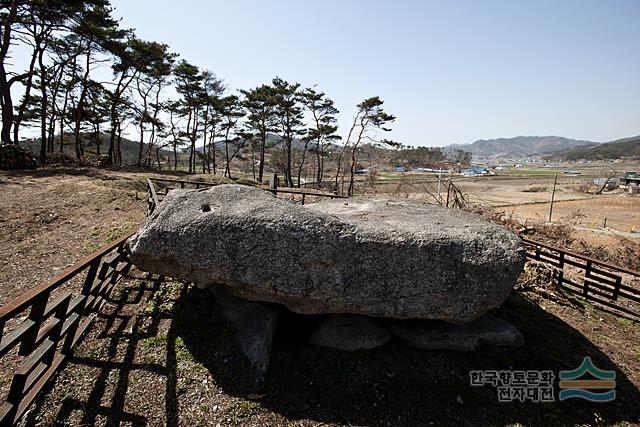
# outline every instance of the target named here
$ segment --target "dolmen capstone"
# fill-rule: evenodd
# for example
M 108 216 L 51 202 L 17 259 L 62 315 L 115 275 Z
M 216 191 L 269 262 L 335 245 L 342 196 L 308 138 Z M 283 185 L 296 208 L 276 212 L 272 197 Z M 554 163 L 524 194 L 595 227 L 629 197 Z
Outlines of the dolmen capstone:
M 131 261 L 144 270 L 193 282 L 202 287 L 213 284 L 222 285 L 231 295 L 250 300 L 283 304 L 292 311 L 303 314 L 354 314 L 397 319 L 434 319 L 463 324 L 504 303 L 523 268 L 525 257 L 522 241 L 513 233 L 476 215 L 435 205 L 393 200 L 359 198 L 330 200 L 302 206 L 255 188 L 237 185 L 221 185 L 205 190 L 173 190 L 165 198 L 157 212 L 131 241 Z
M 296 313 L 308 314 L 362 315 L 372 318 L 442 321 L 452 324 L 464 324 L 480 317 L 505 302 L 524 266 L 525 253 L 522 241 L 512 232 L 477 215 L 436 205 L 382 198 L 357 198 L 328 200 L 303 206 L 256 188 L 238 185 L 223 185 L 199 190 L 172 190 L 142 228 L 130 241 L 131 261 L 143 270 L 184 280 L 255 303 L 277 303 Z

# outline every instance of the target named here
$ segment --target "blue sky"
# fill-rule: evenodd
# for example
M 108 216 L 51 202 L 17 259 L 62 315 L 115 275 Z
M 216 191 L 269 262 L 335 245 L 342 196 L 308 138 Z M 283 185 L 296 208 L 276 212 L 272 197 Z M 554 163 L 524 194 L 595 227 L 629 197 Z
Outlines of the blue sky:
M 123 26 L 136 28 L 139 37 L 166 43 L 183 58 L 224 78 L 231 89 L 252 87 L 277 76 L 309 86 L 316 84 L 335 101 L 340 113 L 341 134 L 346 132 L 357 102 L 376 94 L 384 100 L 387 111 L 398 116 L 390 137 L 407 145 L 441 146 L 451 143 L 470 143 L 477 139 L 523 135 L 557 135 L 600 142 L 640 134 L 640 0 L 513 1 L 421 1 L 327 0 L 301 1 L 112 0 Z

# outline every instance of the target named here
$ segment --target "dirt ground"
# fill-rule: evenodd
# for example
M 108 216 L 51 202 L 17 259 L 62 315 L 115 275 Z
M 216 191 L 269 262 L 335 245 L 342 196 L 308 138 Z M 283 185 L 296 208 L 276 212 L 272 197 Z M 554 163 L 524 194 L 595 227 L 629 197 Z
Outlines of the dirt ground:
M 516 204 L 537 203 L 550 201 L 553 184 L 554 176 L 529 177 L 507 176 L 489 176 L 485 177 L 451 177 L 452 181 L 467 195 L 470 203 L 486 206 L 507 206 Z M 433 197 L 427 193 L 437 193 L 438 186 L 436 178 L 422 178 L 408 175 L 393 183 L 377 185 L 373 188 L 362 187 L 365 192 L 411 199 L 431 201 Z M 584 199 L 592 196 L 578 190 L 582 187 L 586 189 L 592 179 L 585 177 L 570 177 L 560 176 L 557 181 L 555 200 L 565 200 Z M 446 189 L 443 183 L 440 189 L 442 198 L 446 198 Z
M 143 186 L 138 191 L 126 187 L 118 174 L 91 169 L 46 169 L 27 172 L 0 172 L 0 190 L 2 194 L 0 210 L 0 281 L 2 288 L 0 295 L 0 305 L 35 286 L 84 256 L 140 225 L 145 215 L 145 194 Z
M 2 287 L 0 294 L 0 305 L 44 281 L 91 252 L 139 227 L 144 221 L 146 209 L 146 177 L 151 176 L 183 179 L 185 174 L 170 175 L 137 171 L 113 171 L 90 168 L 48 168 L 34 171 L 12 172 L 0 171 L 0 191 L 2 195 L 0 210 L 0 281 Z M 225 179 L 198 175 L 189 179 L 220 181 Z
M 258 426 L 381 425 L 640 425 L 640 323 L 615 317 L 589 304 L 573 304 L 544 297 L 531 288 L 521 287 L 494 315 L 508 320 L 521 330 L 527 343 L 523 348 L 482 348 L 472 353 L 417 351 L 397 337 L 381 348 L 352 354 L 309 346 L 305 341 L 317 320 L 285 313 L 280 322 L 265 391 L 258 393 L 251 388 L 247 364 L 233 344 L 231 327 L 222 318 L 210 295 L 179 282 L 129 279 L 120 283 L 67 367 L 28 413 L 24 425 L 253 425 Z M 98 247 L 138 226 L 144 219 L 146 173 L 54 169 L 24 173 L 0 173 L 2 244 L 0 251 L 0 305 Z M 469 385 L 469 370 L 567 370 L 576 368 L 585 356 L 590 356 L 598 368 L 616 371 L 616 401 L 600 404 L 575 400 L 549 403 L 498 403 L 495 386 L 473 387 Z M 619 236 L 592 237 L 577 245 L 592 256 L 619 257 L 613 249 L 623 247 L 631 258 L 636 248 L 622 243 Z M 564 230 L 555 241 L 576 246 L 581 239 Z
M 554 203 L 551 222 L 595 229 L 606 228 L 627 233 L 637 232 L 640 238 L 640 197 L 636 196 L 632 197 L 622 194 L 592 198 L 584 200 L 560 201 Z M 515 218 L 523 220 L 532 220 L 545 223 L 548 219 L 550 203 L 538 203 L 534 204 L 507 206 L 500 208 Z

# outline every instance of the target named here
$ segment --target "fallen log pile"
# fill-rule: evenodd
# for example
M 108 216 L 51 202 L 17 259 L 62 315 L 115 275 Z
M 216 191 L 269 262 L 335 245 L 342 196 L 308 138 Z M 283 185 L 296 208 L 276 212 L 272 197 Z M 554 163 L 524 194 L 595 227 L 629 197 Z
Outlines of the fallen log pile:
M 34 156 L 27 150 L 17 145 L 4 144 L 0 146 L 0 169 L 5 170 L 35 169 L 38 167 L 38 163 Z

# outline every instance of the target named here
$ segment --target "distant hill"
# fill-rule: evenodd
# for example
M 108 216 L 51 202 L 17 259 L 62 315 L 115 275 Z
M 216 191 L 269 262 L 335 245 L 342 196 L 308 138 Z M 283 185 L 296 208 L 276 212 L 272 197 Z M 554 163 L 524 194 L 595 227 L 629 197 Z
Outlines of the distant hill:
M 138 159 L 139 142 L 122 137 L 121 144 L 122 159 L 124 165 L 132 165 L 136 163 Z M 97 154 L 97 148 L 95 143 L 93 134 L 81 134 L 81 138 L 84 140 L 85 154 L 91 156 Z M 20 146 L 28 149 L 39 156 L 40 148 L 40 138 L 20 140 Z M 63 152 L 71 157 L 75 157 L 75 146 L 73 142 L 73 135 L 65 133 L 63 148 Z M 108 154 L 109 141 L 110 135 L 102 132 L 100 135 L 101 154 Z M 160 157 L 164 156 L 173 155 L 172 152 L 165 150 L 160 150 Z M 59 134 L 55 141 L 55 152 L 59 151 Z M 147 144 L 145 144 L 144 150 L 147 151 Z
M 282 138 L 276 134 L 268 133 L 267 136 L 267 142 L 266 140 L 267 147 L 272 147 L 277 145 L 282 142 Z M 217 140 L 214 142 L 216 149 L 224 149 L 224 140 Z M 204 152 L 204 146 L 196 146 L 196 151 L 201 153 Z M 296 139 L 294 139 L 294 148 L 298 145 L 303 146 L 303 143 Z
M 266 144 L 268 148 L 280 147 L 283 141 L 282 137 L 276 134 L 268 133 L 267 138 Z M 292 145 L 293 150 L 302 150 L 304 147 L 304 143 L 301 139 L 294 138 Z M 219 149 L 224 149 L 224 140 L 215 140 L 215 146 Z M 334 144 L 326 144 L 326 149 L 337 149 L 341 146 Z M 196 147 L 196 151 L 200 152 L 204 152 L 204 146 Z M 314 147 L 314 142 L 309 142 L 308 148 Z
M 493 158 L 499 157 L 516 158 L 520 158 L 543 153 L 550 153 L 586 145 L 591 146 L 599 144 L 591 141 L 577 140 L 555 136 L 519 136 L 511 138 L 503 138 L 484 140 L 478 140 L 470 144 L 452 144 L 444 148 L 446 152 L 455 149 L 461 149 L 472 153 L 474 157 Z
M 588 146 L 576 147 L 552 154 L 550 158 L 557 158 L 570 161 L 577 160 L 606 160 L 624 158 L 640 159 L 640 136 L 635 136 L 605 143 L 592 145 Z

